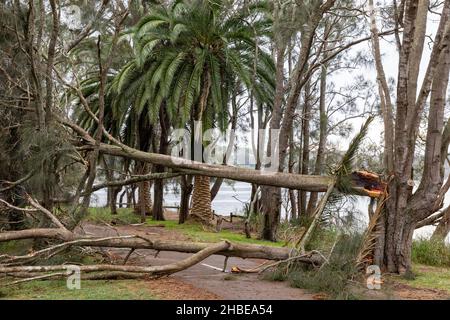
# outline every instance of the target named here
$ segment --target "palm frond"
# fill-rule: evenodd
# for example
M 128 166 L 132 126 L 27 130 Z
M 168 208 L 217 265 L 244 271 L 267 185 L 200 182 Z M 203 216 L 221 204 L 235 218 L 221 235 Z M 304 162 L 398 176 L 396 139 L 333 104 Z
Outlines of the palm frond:
M 336 187 L 340 192 L 349 194 L 352 188 L 352 184 L 349 175 L 352 171 L 355 158 L 358 150 L 367 134 L 368 128 L 374 117 L 370 116 L 365 122 L 356 136 L 351 141 L 348 148 L 341 161 L 337 168 L 333 170 L 332 175 L 336 177 Z

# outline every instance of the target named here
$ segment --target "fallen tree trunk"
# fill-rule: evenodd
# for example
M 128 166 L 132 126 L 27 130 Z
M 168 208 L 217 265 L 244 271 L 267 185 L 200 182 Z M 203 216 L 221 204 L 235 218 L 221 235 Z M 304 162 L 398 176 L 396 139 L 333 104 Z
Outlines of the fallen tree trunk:
M 334 181 L 334 177 L 314 175 L 303 175 L 278 172 L 271 172 L 223 165 L 209 164 L 164 155 L 140 151 L 129 147 L 126 148 L 102 143 L 100 146 L 100 152 L 107 154 L 123 157 L 176 169 L 176 170 L 184 173 L 223 178 L 262 185 L 268 185 L 293 189 L 300 189 L 310 191 L 326 191 L 329 185 Z
M 211 244 L 193 255 L 183 260 L 165 265 L 159 266 L 142 266 L 120 265 L 112 265 L 108 264 L 96 265 L 88 265 L 76 266 L 77 269 L 84 273 L 103 271 L 112 271 L 138 273 L 144 273 L 150 276 L 166 275 L 178 272 L 188 268 L 202 261 L 211 255 L 221 251 L 227 250 L 232 245 L 226 241 L 222 241 L 222 242 Z M 22 266 L 4 267 L 0 266 L 0 273 L 7 274 L 12 274 L 16 272 L 22 273 L 25 272 L 35 273 L 40 272 L 49 272 L 66 270 L 74 267 L 70 265 L 51 265 L 49 266 Z
M 17 231 L 0 232 L 0 242 L 32 238 L 45 238 L 61 240 L 67 242 L 71 242 L 70 245 L 100 247 L 130 248 L 139 249 L 150 249 L 158 251 L 173 251 L 187 253 L 196 253 L 212 245 L 209 243 L 192 242 L 180 241 L 171 241 L 146 238 L 139 236 L 131 236 L 112 238 L 84 237 L 78 234 L 55 228 L 51 229 L 32 229 Z M 290 257 L 292 249 L 287 247 L 273 247 L 260 245 L 232 243 L 230 247 L 215 253 L 220 255 L 244 258 L 251 258 L 273 260 L 284 260 Z M 312 255 L 299 258 L 300 262 L 319 264 L 323 261 L 319 255 Z
M 98 147 L 101 153 L 117 156 L 167 167 L 186 174 L 200 175 L 246 182 L 258 185 L 263 185 L 315 192 L 326 192 L 329 186 L 336 184 L 336 177 L 331 176 L 313 175 L 306 175 L 273 171 L 267 171 L 250 169 L 226 165 L 216 164 L 209 164 L 172 156 L 161 154 L 146 152 L 127 146 L 116 139 L 104 130 L 105 137 L 115 145 L 103 143 Z M 378 175 L 364 171 L 357 171 L 350 174 L 350 180 L 353 185 L 350 191 L 346 189 L 346 192 L 364 196 L 375 197 L 380 197 L 385 184 Z M 84 142 L 78 150 L 93 150 L 95 140 L 82 128 L 70 121 L 57 117 L 62 124 L 69 127 L 81 136 Z
M 292 249 L 284 248 L 273 248 L 262 246 L 245 245 L 233 244 L 227 241 L 212 244 L 198 243 L 180 243 L 162 242 L 143 240 L 156 248 L 174 251 L 188 252 L 197 251 L 193 255 L 180 261 L 160 266 L 146 266 L 116 265 L 108 264 L 75 266 L 81 274 L 83 279 L 87 280 L 92 279 L 133 279 L 149 277 L 155 277 L 172 274 L 186 269 L 202 261 L 213 254 L 221 254 L 229 256 L 264 257 L 282 262 L 294 259 L 298 262 L 305 262 L 310 263 L 316 266 L 322 264 L 324 261 L 321 255 L 314 252 L 297 256 L 291 257 Z M 0 264 L 0 274 L 22 279 L 11 282 L 5 285 L 12 285 L 35 280 L 45 280 L 65 277 L 71 274 L 60 272 L 61 271 L 73 271 L 74 265 L 17 266 L 9 266 Z M 110 240 L 134 240 L 128 238 L 110 239 L 100 239 L 100 241 L 95 241 L 95 245 L 99 245 L 102 241 L 109 241 L 105 244 L 111 245 Z M 78 244 L 85 244 L 89 243 L 89 239 L 80 239 Z M 55 272 L 50 274 L 45 274 L 49 272 Z
M 0 232 L 0 242 L 12 241 L 12 240 L 35 239 L 43 238 L 56 239 L 66 240 L 73 235 L 71 232 L 67 232 L 67 230 L 63 230 L 58 228 L 36 228 L 34 229 L 28 229 L 24 230 L 12 231 Z

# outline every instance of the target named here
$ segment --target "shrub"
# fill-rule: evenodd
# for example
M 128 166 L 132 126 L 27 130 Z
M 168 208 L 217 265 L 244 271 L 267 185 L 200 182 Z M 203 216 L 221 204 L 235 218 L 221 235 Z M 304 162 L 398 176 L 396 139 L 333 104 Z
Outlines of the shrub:
M 420 239 L 413 241 L 412 254 L 412 260 L 417 263 L 429 265 L 434 266 L 443 266 L 450 267 L 450 245 L 442 241 L 420 238 Z
M 286 279 L 292 287 L 295 287 L 309 290 L 313 292 L 319 292 L 326 293 L 331 299 L 356 299 L 357 297 L 353 294 L 349 285 L 349 280 L 353 279 L 358 274 L 355 265 L 355 260 L 361 241 L 361 235 L 357 234 L 341 235 L 338 240 L 329 259 L 329 263 L 325 264 L 319 269 L 315 269 L 311 266 L 307 265 L 296 265 L 290 268 L 286 275 L 286 266 L 281 266 L 266 276 L 266 279 L 274 280 L 278 281 Z
M 86 219 L 93 222 L 106 222 L 110 223 L 113 221 L 117 223 L 118 222 L 121 224 L 131 224 L 140 222 L 140 216 L 134 213 L 132 209 L 126 208 L 119 208 L 117 211 L 119 212 L 115 215 L 112 215 L 109 208 L 97 207 L 89 208 L 89 214 Z

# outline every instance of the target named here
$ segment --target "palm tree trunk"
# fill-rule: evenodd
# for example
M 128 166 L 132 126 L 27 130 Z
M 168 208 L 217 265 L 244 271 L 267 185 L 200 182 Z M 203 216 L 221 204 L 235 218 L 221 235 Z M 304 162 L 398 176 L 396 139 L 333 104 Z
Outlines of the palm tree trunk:
M 151 185 L 151 181 L 143 181 L 138 184 L 138 206 L 137 204 L 138 211 L 141 217 L 141 222 L 145 222 L 146 216 L 151 214 L 152 209 L 152 205 L 150 193 Z M 141 174 L 147 174 L 149 173 L 148 164 L 143 164 L 142 168 L 141 169 Z
M 199 220 L 203 223 L 210 224 L 213 217 L 212 215 L 211 204 L 210 181 L 210 177 L 206 176 L 195 176 L 194 181 L 193 193 L 191 213 L 191 217 Z
M 191 213 L 192 218 L 197 219 L 203 223 L 210 224 L 213 218 L 211 206 L 210 177 L 208 176 L 195 176 L 194 181 L 192 204 Z M 199 98 L 199 102 L 194 113 L 194 119 L 198 121 L 202 121 L 205 110 L 206 110 L 209 93 L 211 85 L 211 78 L 208 70 L 206 69 L 203 75 L 204 76 L 202 90 Z M 193 142 L 197 145 L 203 146 L 202 143 L 201 138 L 194 134 Z M 195 129 L 191 131 L 194 133 Z

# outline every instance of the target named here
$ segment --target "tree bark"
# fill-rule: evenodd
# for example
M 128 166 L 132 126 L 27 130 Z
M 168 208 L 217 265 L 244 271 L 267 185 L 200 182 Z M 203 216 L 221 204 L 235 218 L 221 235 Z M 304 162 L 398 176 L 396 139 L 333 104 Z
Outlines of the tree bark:
M 181 178 L 181 194 L 180 199 L 179 220 L 179 224 L 183 224 L 186 220 L 189 214 L 189 202 L 193 187 L 192 182 L 192 176 L 190 175 L 183 175 Z
M 448 235 L 450 231 L 450 207 L 447 207 L 445 214 L 443 216 L 439 222 L 434 232 L 433 231 L 432 239 L 443 241 L 445 240 Z
M 300 171 L 299 173 L 303 175 L 309 175 L 309 158 L 310 150 L 309 152 L 310 134 L 310 127 L 311 107 L 312 107 L 310 102 L 311 98 L 310 85 L 310 80 L 305 84 L 304 97 L 304 102 L 302 114 L 302 151 L 300 155 L 300 161 L 299 165 Z M 306 191 L 299 191 L 299 216 L 305 216 L 307 212 L 307 195 Z
M 323 176 L 292 174 L 279 172 L 268 172 L 230 166 L 217 165 L 197 162 L 180 158 L 174 158 L 170 156 L 140 151 L 136 149 L 124 146 L 115 146 L 108 144 L 101 144 L 100 151 L 104 153 L 137 160 L 154 164 L 160 164 L 175 169 L 180 172 L 188 174 L 196 174 L 214 177 L 220 177 L 232 180 L 240 181 L 262 185 L 314 191 L 325 192 L 333 178 L 328 176 Z M 91 148 L 88 144 L 86 147 Z
M 197 219 L 201 222 L 208 225 L 210 224 L 213 218 L 211 206 L 210 177 L 208 176 L 195 176 L 194 183 L 192 203 L 192 207 L 190 213 L 190 217 Z M 211 76 L 207 67 L 203 74 L 203 85 L 201 91 L 200 97 L 192 118 L 197 121 L 203 121 L 204 118 L 211 86 Z M 202 123 L 198 133 L 194 125 L 194 129 L 192 132 L 194 136 L 193 141 L 196 146 L 200 146 L 203 158 L 203 144 L 202 137 L 198 136 L 203 134 L 203 125 Z
M 163 207 L 164 183 L 164 179 L 156 179 L 154 183 L 154 203 L 152 211 L 153 216 L 153 220 L 165 220 Z M 161 130 L 160 134 L 159 153 L 162 154 L 167 154 L 169 146 L 169 132 L 168 132 L 170 124 L 169 119 L 167 113 L 165 103 L 160 108 L 160 126 Z M 161 173 L 165 171 L 164 166 L 158 165 L 154 167 L 156 173 Z
M 320 82 L 319 110 L 319 139 L 317 152 L 314 170 L 314 175 L 319 175 L 323 173 L 323 170 L 325 158 L 325 148 L 327 140 L 328 121 L 328 117 L 326 109 L 326 97 L 327 75 L 328 71 L 327 64 L 324 64 L 321 69 Z M 318 192 L 311 192 L 306 211 L 307 216 L 311 216 L 316 208 L 318 197 Z M 322 50 L 327 51 L 327 42 L 325 39 L 324 49 Z M 326 58 L 326 53 L 323 57 Z
M 435 212 L 436 202 L 439 198 L 443 187 L 443 168 L 442 153 L 447 154 L 448 145 L 443 144 L 443 124 L 446 93 L 450 68 L 450 29 L 448 18 L 450 2 L 445 2 L 427 70 L 418 98 L 415 98 L 418 68 L 421 58 L 421 53 L 415 51 L 421 48 L 425 31 L 424 20 L 426 20 L 426 1 L 406 2 L 403 37 L 400 53 L 397 87 L 397 103 L 394 133 L 393 160 L 385 156 L 385 167 L 391 166 L 389 161 L 393 161 L 394 174 L 390 180 L 388 187 L 389 196 L 386 204 L 383 229 L 384 233 L 377 246 L 378 250 L 376 257 L 377 262 L 383 264 L 388 272 L 403 273 L 411 270 L 411 254 L 413 233 L 419 223 Z M 413 193 L 412 182 L 414 178 L 412 172 L 416 141 L 416 136 L 419 124 L 419 116 L 430 91 L 431 91 L 430 107 L 427 118 L 427 131 L 425 143 L 424 164 L 421 180 L 417 190 Z M 387 107 L 389 95 L 386 91 L 379 56 L 379 48 L 374 48 L 383 107 Z M 372 34 L 377 33 L 372 12 Z M 387 145 L 390 137 L 387 131 L 385 122 L 385 139 Z M 374 44 L 378 44 L 376 37 L 374 37 Z M 393 120 L 387 116 L 388 123 Z M 379 246 L 384 240 L 384 247 Z
M 200 262 L 216 252 L 227 250 L 230 246 L 230 242 L 223 241 L 218 243 L 209 245 L 186 259 L 165 265 L 159 266 L 149 266 L 151 267 L 141 266 L 113 265 L 86 265 L 78 266 L 79 270 L 84 273 L 103 271 L 114 271 L 138 273 L 144 273 L 148 275 L 154 276 L 167 275 L 181 271 L 190 267 Z M 31 272 L 45 272 L 65 270 L 68 268 L 68 265 L 56 265 L 54 266 L 36 266 L 0 267 L 0 273 Z
M 211 246 L 211 243 L 191 242 L 167 240 L 160 240 L 156 238 L 145 238 L 141 236 L 133 236 L 101 238 L 95 237 L 87 237 L 76 234 L 69 231 L 56 228 L 49 228 L 45 229 L 32 229 L 17 231 L 0 232 L 0 242 L 34 238 L 38 238 L 57 239 L 66 242 L 71 242 L 71 245 L 97 247 L 131 248 L 138 249 L 150 249 L 158 251 L 172 251 L 188 253 L 196 253 Z M 284 247 L 275 247 L 260 245 L 235 243 L 231 243 L 229 247 L 214 253 L 219 255 L 246 258 L 274 260 L 284 260 L 289 258 L 292 254 L 292 248 Z M 312 252 L 308 255 L 298 260 L 307 263 L 317 263 L 319 266 L 323 260 L 320 254 Z
M 199 220 L 203 223 L 210 224 L 212 219 L 211 201 L 210 184 L 210 179 L 208 176 L 204 176 L 196 175 L 194 179 L 193 193 L 192 198 L 192 207 L 190 212 L 190 216 L 195 219 Z

